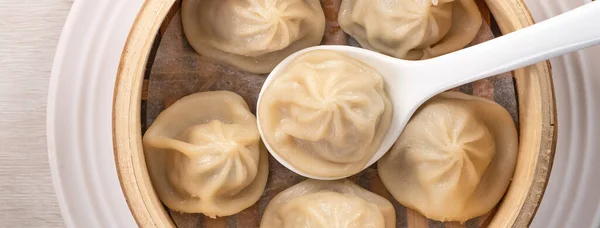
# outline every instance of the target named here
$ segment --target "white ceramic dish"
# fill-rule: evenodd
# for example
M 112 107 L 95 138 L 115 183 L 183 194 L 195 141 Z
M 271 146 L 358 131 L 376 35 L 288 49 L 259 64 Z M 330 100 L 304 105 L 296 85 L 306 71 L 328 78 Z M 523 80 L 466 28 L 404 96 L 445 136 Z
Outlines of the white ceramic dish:
M 66 227 L 135 227 L 136 224 L 130 212 L 120 187 L 113 156 L 111 110 L 116 72 L 123 47 L 130 28 L 144 0 L 76 0 L 73 5 L 66 22 L 56 51 L 50 82 L 47 111 L 47 132 L 49 160 L 55 190 Z
M 65 223 L 69 227 L 136 227 L 135 223 L 123 196 L 116 173 L 112 143 L 111 112 L 115 77 L 122 49 L 130 28 L 144 0 L 76 0 L 66 22 L 57 50 L 51 78 L 48 102 L 47 131 L 50 163 L 55 189 Z M 600 165 L 600 140 L 596 139 L 600 132 L 600 104 L 592 99 L 600 96 L 600 65 L 592 63 L 600 61 L 600 46 L 551 60 L 553 68 L 558 113 L 559 135 L 553 168 L 548 187 L 531 227 L 600 227 Z M 525 0 L 535 19 L 539 21 L 576 7 L 592 0 Z
M 600 133 L 600 104 L 597 100 L 600 96 L 600 52 L 600 45 L 551 60 L 558 114 L 558 139 L 553 166 L 549 182 L 541 204 L 530 227 L 591 227 L 600 228 L 600 141 L 598 137 Z M 592 0 L 526 0 L 533 17 L 538 22 L 571 9 L 575 8 Z

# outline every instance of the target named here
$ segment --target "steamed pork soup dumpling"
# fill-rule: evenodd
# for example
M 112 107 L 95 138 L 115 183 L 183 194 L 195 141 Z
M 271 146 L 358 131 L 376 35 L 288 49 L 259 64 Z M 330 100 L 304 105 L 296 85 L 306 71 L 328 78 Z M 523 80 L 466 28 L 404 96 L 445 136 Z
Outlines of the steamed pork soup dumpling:
M 325 28 L 325 18 L 319 0 L 184 0 L 182 6 L 182 20 L 184 32 L 190 44 L 199 54 L 253 73 L 268 73 L 282 60 L 289 55 L 301 49 L 311 46 L 319 45 L 323 36 Z
M 384 81 L 377 71 L 361 62 L 338 52 L 323 50 L 315 50 L 304 53 L 292 61 L 265 89 L 258 106 L 260 123 L 264 138 L 269 143 L 275 156 L 308 175 L 319 177 L 338 178 L 352 175 L 361 171 L 374 154 L 388 130 L 392 114 L 392 107 L 384 88 Z
M 268 172 L 268 154 L 261 143 L 254 115 L 250 112 L 246 103 L 239 95 L 226 91 L 214 91 L 197 93 L 181 98 L 161 113 L 145 133 L 143 139 L 144 150 L 149 173 L 155 190 L 163 203 L 172 210 L 189 213 L 202 213 L 210 217 L 233 215 L 256 203 L 263 192 L 266 184 Z
M 471 42 L 478 32 L 482 22 L 481 15 L 474 0 L 347 0 L 343 0 L 338 20 L 342 29 L 359 42 L 362 47 L 366 48 L 399 58 L 413 60 L 431 58 L 461 49 Z
M 388 200 L 382 197 L 360 187 L 348 180 L 327 181 L 311 180 L 306 180 L 287 189 L 275 196 L 269 203 L 266 208 L 262 218 L 260 228 L 284 227 L 289 228 L 322 228 L 326 227 L 335 228 L 352 228 L 356 227 L 383 228 L 394 228 L 396 223 L 394 207 Z
M 378 171 L 383 183 L 390 192 L 401 204 L 418 211 L 428 218 L 443 221 L 464 221 L 487 213 L 499 202 L 509 185 L 516 163 L 518 144 L 516 128 L 510 115 L 503 107 L 492 101 L 477 97 L 456 92 L 445 92 L 429 100 L 415 113 L 390 151 L 378 161 Z

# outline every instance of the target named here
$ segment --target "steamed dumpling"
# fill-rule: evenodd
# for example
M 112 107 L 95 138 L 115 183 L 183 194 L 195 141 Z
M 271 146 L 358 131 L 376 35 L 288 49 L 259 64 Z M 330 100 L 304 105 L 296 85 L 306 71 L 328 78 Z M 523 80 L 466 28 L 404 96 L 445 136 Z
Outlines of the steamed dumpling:
M 342 29 L 359 42 L 362 47 L 376 51 L 399 58 L 413 60 L 431 58 L 461 49 L 471 42 L 477 34 L 482 22 L 480 13 L 474 0 L 343 0 L 338 20 Z
M 323 50 L 313 50 L 300 55 L 265 89 L 258 106 L 260 122 L 264 138 L 276 152 L 275 157 L 288 163 L 299 170 L 311 176 L 331 178 L 341 178 L 360 172 L 378 148 L 389 127 L 393 108 L 384 89 L 384 82 L 378 72 L 363 63 L 341 53 Z
M 360 187 L 348 180 L 327 181 L 311 180 L 306 180 L 287 189 L 275 196 L 268 204 L 263 215 L 260 227 L 263 228 L 282 227 L 291 228 L 354 228 L 362 227 L 379 228 L 394 228 L 396 223 L 394 207 L 388 200 L 382 197 Z
M 255 203 L 263 193 L 266 184 L 268 172 L 267 152 L 261 143 L 254 115 L 250 112 L 246 103 L 239 95 L 226 91 L 216 91 L 214 92 L 202 92 L 183 97 L 161 113 L 145 133 L 143 140 L 145 154 L 149 172 L 154 188 L 162 202 L 172 210 L 189 213 L 202 213 L 210 217 L 231 215 L 239 212 Z
M 424 104 L 414 115 L 391 150 L 378 161 L 379 174 L 385 186 L 400 203 L 421 213 L 431 219 L 442 221 L 463 221 L 485 214 L 497 204 L 508 187 L 515 168 L 518 145 L 517 132 L 512 118 L 503 107 L 492 101 L 477 97 L 456 92 L 447 92 L 433 98 Z
M 289 55 L 301 49 L 320 44 L 325 28 L 325 18 L 319 0 L 184 0 L 182 7 L 182 21 L 185 35 L 192 46 L 199 54 L 253 73 L 268 73 L 282 60 Z

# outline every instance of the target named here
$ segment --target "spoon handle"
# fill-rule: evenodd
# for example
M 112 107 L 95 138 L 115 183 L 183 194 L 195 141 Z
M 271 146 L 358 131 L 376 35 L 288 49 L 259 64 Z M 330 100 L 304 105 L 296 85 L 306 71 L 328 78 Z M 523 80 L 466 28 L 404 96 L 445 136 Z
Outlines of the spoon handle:
M 428 66 L 421 75 L 429 75 L 436 78 L 428 78 L 428 87 L 435 90 L 428 94 L 431 96 L 448 89 L 488 77 L 513 70 L 561 55 L 595 45 L 600 43 L 600 1 L 589 3 L 570 11 L 533 25 L 477 45 L 435 58 L 423 61 L 423 66 Z

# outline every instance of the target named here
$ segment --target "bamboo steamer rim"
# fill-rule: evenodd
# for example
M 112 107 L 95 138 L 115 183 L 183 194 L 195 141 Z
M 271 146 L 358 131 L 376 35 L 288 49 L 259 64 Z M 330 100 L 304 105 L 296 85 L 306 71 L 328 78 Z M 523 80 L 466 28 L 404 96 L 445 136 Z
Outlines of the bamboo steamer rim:
M 113 110 L 113 143 L 118 175 L 127 202 L 139 227 L 176 227 L 154 191 L 147 171 L 142 146 L 141 119 L 140 115 L 143 79 L 147 61 L 157 32 L 176 0 L 146 0 L 137 16 L 125 45 L 118 70 L 114 93 Z M 556 110 L 550 63 L 546 61 L 514 71 L 519 114 L 519 155 L 512 182 L 488 227 L 527 227 L 532 220 L 542 199 L 550 174 L 557 138 Z M 533 24 L 533 19 L 523 0 L 485 0 L 503 35 Z

